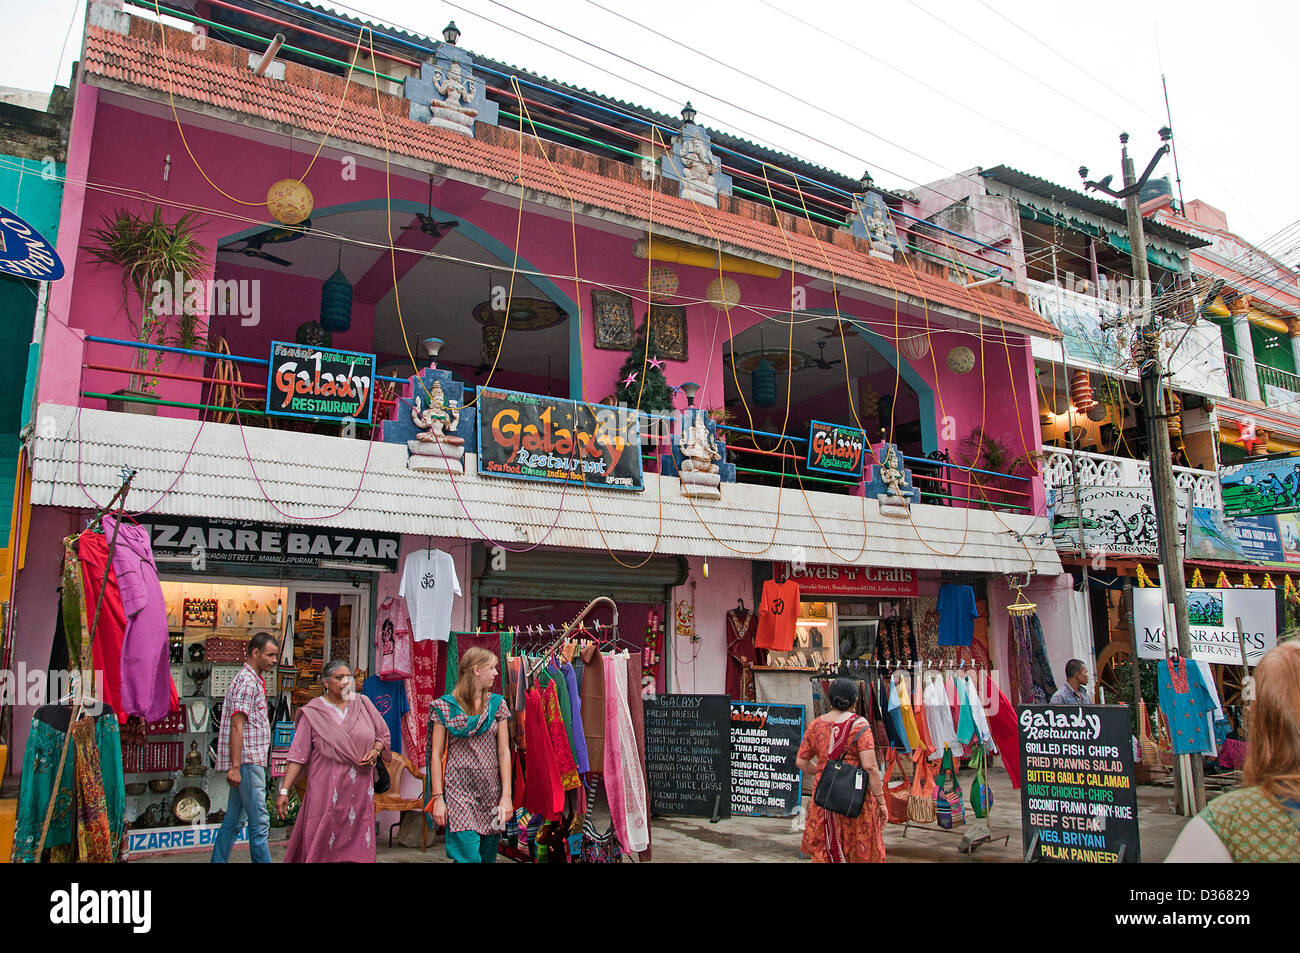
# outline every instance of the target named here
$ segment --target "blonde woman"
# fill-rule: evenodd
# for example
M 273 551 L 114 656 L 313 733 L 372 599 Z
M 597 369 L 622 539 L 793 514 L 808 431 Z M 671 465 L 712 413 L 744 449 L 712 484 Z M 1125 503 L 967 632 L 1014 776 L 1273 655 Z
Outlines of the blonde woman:
M 498 671 L 498 657 L 478 646 L 469 648 L 459 660 L 457 684 L 453 692 L 436 700 L 431 706 L 428 749 L 429 757 L 430 800 L 427 808 L 436 824 L 446 828 L 447 858 L 456 863 L 495 863 L 499 836 L 506 820 L 513 814 L 508 726 L 509 710 L 501 695 L 490 692 Z
M 1249 749 L 1243 773 L 1244 787 L 1218 797 L 1186 825 L 1165 862 L 1300 862 L 1300 642 L 1293 641 L 1278 646 L 1265 655 L 1255 670 L 1256 696 L 1250 710 Z

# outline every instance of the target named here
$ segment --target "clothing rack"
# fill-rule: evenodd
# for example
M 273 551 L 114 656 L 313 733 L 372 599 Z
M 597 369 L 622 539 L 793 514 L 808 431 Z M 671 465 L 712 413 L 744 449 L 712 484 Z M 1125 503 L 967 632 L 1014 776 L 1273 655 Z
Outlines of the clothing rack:
M 601 596 L 590 601 L 578 614 L 572 621 L 565 625 L 559 636 L 550 642 L 542 652 L 542 657 L 529 668 L 527 674 L 530 679 L 542 668 L 548 657 L 558 651 L 570 634 L 579 627 L 582 621 L 597 604 L 606 603 L 612 608 L 613 620 L 610 627 L 617 638 L 618 626 L 618 606 L 611 597 Z

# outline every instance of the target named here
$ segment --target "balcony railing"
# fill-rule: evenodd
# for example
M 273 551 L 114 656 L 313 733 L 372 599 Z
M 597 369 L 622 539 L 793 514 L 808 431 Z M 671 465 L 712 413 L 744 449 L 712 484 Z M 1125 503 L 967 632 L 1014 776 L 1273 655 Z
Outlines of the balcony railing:
M 1151 486 L 1149 461 L 1078 451 L 1072 454 L 1077 461 L 1079 483 L 1081 488 Z M 1218 476 L 1215 472 L 1179 467 L 1174 467 L 1175 484 L 1180 494 L 1192 491 L 1192 505 L 1199 508 L 1223 509 Z M 1052 448 L 1044 448 L 1045 458 L 1042 469 L 1046 489 L 1073 487 L 1074 473 L 1071 461 L 1071 451 Z
M 1300 415 L 1300 375 L 1262 364 L 1255 364 L 1253 375 L 1248 369 L 1248 363 L 1239 355 L 1225 354 L 1231 396 L 1243 400 L 1261 400 L 1266 406 Z
M 83 363 L 84 370 L 120 374 L 124 383 L 134 375 L 193 386 L 187 399 L 83 389 L 81 398 L 117 401 L 130 407 L 147 407 L 150 413 L 361 439 L 379 439 L 372 431 L 394 417 L 397 404 L 409 382 L 407 378 L 380 376 L 376 378 L 373 422 L 357 422 L 345 427 L 340 422 L 276 416 L 265 411 L 268 359 L 226 353 L 138 343 L 123 339 L 87 336 L 87 343 L 113 346 L 133 355 L 139 350 L 185 356 L 195 361 L 193 372 L 139 371 L 123 363 Z M 863 480 L 809 471 L 806 464 L 808 438 L 721 425 L 717 427 L 729 463 L 735 464 L 738 482 L 771 485 L 782 483 L 788 488 L 857 495 L 862 493 Z M 903 456 L 923 503 L 1023 512 L 1032 509 L 1032 481 L 1025 477 L 957 465 L 946 460 Z M 662 461 L 672 448 L 674 418 L 639 412 L 643 462 L 647 471 L 673 475 L 674 469 Z M 238 369 L 248 370 L 252 379 L 244 380 Z M 465 387 L 467 397 L 477 389 L 470 385 Z

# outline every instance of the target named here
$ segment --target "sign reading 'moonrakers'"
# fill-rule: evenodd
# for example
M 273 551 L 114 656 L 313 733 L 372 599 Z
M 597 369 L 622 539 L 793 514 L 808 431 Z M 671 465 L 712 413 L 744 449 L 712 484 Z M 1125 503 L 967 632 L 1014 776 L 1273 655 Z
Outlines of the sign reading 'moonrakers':
M 1187 589 L 1187 599 L 1193 659 L 1220 664 L 1241 665 L 1241 640 L 1236 629 L 1236 618 L 1241 617 L 1248 665 L 1254 666 L 1277 642 L 1277 589 Z M 1164 590 L 1159 588 L 1133 589 L 1134 622 L 1140 658 L 1162 658 L 1166 656 L 1165 626 L 1162 608 Z
M 1073 485 L 1056 488 L 1057 500 L 1051 528 L 1054 543 L 1059 551 L 1080 551 L 1080 529 L 1082 529 L 1083 552 L 1154 556 L 1159 552 L 1154 501 L 1150 486 L 1106 487 L 1082 487 L 1077 496 Z M 1178 519 L 1180 527 L 1185 526 L 1188 516 L 1186 502 L 1181 497 L 1178 502 Z

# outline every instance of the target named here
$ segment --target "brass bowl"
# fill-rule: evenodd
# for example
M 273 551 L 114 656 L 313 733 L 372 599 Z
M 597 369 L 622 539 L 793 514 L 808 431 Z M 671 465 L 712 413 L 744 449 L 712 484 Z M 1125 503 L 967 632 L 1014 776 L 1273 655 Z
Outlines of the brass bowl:
M 152 779 L 147 782 L 149 789 L 155 793 L 164 793 L 170 791 L 174 784 L 174 779 L 170 778 L 164 778 L 160 779 Z
M 124 785 L 125 794 L 132 796 L 138 796 L 144 794 L 147 788 L 146 782 L 131 782 Z

